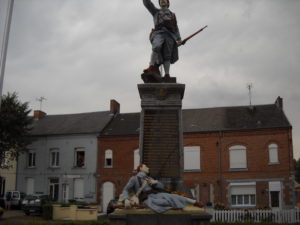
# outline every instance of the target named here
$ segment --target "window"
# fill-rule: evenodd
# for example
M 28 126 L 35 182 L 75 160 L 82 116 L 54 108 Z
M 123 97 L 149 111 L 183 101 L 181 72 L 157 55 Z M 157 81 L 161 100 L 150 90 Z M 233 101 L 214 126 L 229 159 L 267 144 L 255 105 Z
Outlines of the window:
M 113 154 L 112 150 L 106 150 L 105 153 L 105 167 L 110 168 L 112 168 L 113 164 L 112 163 L 113 158 Z
M 237 145 L 229 148 L 230 160 L 230 169 L 246 169 L 247 167 L 246 149 L 246 147 L 245 146 Z
M 253 206 L 257 205 L 255 203 L 255 195 L 231 195 L 232 206 L 240 206 L 238 207 L 245 206 Z
M 0 176 L 0 197 L 3 197 L 5 193 L 5 180 L 6 182 L 5 178 Z
M 256 205 L 256 183 L 254 182 L 252 183 L 234 183 L 230 184 L 231 198 L 231 203 L 232 207 L 255 207 Z
M 50 152 L 50 167 L 59 167 L 59 150 L 57 149 L 51 149 Z
M 50 199 L 53 201 L 58 201 L 59 191 L 59 179 L 57 178 L 50 178 L 49 181 Z
M 278 156 L 278 145 L 276 144 L 271 144 L 268 146 L 269 152 L 269 163 L 272 164 L 277 164 L 279 163 Z
M 32 151 L 32 150 L 28 152 L 28 167 L 31 168 L 35 167 L 36 165 L 36 155 L 35 151 Z
M 184 147 L 184 170 L 200 170 L 200 147 L 198 146 L 191 146 L 187 147 Z
M 9 165 L 9 156 L 10 158 L 9 152 L 3 151 L 1 152 L 0 153 L 0 158 L 1 162 L 0 160 L 1 163 L 0 168 L 7 168 Z
M 85 149 L 83 148 L 76 148 L 75 151 L 75 166 L 80 168 L 85 166 Z
M 134 170 L 136 170 L 140 163 L 140 158 L 139 149 L 138 149 L 134 151 Z

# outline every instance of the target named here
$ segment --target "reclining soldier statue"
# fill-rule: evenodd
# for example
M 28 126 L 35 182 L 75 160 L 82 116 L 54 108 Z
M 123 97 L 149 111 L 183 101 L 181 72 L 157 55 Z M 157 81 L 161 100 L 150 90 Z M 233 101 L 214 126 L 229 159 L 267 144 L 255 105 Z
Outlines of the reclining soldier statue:
M 146 175 L 149 173 L 149 168 L 144 164 L 140 164 L 137 169 L 138 172 L 136 176 L 131 177 L 128 183 L 124 188 L 120 198 L 118 202 L 124 202 L 126 208 L 130 208 L 133 206 L 143 204 L 154 211 L 158 213 L 162 213 L 168 210 L 173 209 L 182 209 L 189 204 L 199 207 L 203 206 L 202 204 L 193 199 L 182 196 L 177 194 L 173 194 L 167 193 L 164 189 L 164 185 L 160 182 Z M 135 195 L 131 196 L 132 192 Z

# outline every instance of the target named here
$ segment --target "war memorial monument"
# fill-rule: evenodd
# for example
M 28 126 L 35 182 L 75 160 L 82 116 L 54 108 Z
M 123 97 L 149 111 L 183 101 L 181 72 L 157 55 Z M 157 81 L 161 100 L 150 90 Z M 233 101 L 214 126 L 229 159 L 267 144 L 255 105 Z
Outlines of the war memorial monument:
M 182 41 L 177 24 L 176 16 L 169 8 L 170 4 L 169 0 L 159 0 L 158 2 L 160 7 L 156 7 L 151 0 L 143 0 L 143 4 L 153 17 L 154 23 L 154 27 L 150 34 L 150 41 L 152 46 L 149 67 L 143 71 L 141 77 L 144 82 L 143 84 L 138 84 L 138 89 L 141 100 L 141 112 L 139 145 L 141 160 L 141 164 L 137 169 L 137 175 L 132 177 L 124 188 L 120 197 L 117 209 L 108 216 L 112 225 L 205 225 L 209 225 L 211 216 L 204 211 L 202 204 L 193 199 L 188 188 L 186 188 L 183 182 L 183 140 L 182 117 L 182 102 L 184 95 L 185 85 L 176 82 L 176 77 L 170 76 L 170 66 L 178 60 L 178 47 L 184 44 L 192 37 L 202 31 L 205 27 Z M 164 74 L 160 68 L 163 68 Z

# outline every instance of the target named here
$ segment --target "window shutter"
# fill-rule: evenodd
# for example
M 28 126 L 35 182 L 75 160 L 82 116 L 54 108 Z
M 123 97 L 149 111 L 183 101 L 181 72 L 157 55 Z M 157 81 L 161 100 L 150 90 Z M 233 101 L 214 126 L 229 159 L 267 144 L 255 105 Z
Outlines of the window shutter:
M 232 186 L 231 189 L 231 194 L 234 195 L 255 195 L 256 193 L 256 186 Z
M 140 160 L 139 149 L 138 149 L 134 151 L 134 170 L 136 170 L 140 163 Z
M 184 170 L 200 170 L 200 147 L 198 146 L 194 146 L 190 147 L 184 147 Z
M 270 144 L 269 147 L 269 162 L 272 163 L 276 163 L 280 162 L 278 160 L 278 145 L 274 144 Z
M 229 149 L 230 151 L 230 168 L 233 169 L 238 169 L 247 168 L 246 150 L 246 147 L 242 146 L 234 146 Z

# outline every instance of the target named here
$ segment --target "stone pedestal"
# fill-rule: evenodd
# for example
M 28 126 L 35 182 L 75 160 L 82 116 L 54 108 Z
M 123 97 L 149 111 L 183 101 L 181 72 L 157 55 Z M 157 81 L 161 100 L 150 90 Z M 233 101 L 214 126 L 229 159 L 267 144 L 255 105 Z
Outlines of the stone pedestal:
M 163 214 L 157 214 L 150 210 L 117 210 L 113 213 L 109 215 L 109 220 L 110 218 L 111 225 L 210 225 L 211 215 L 207 214 L 203 209 L 199 209 L 185 210 L 170 210 Z
M 190 191 L 183 186 L 183 140 L 182 117 L 182 100 L 184 95 L 185 85 L 174 83 L 147 83 L 138 85 L 142 108 L 140 126 L 140 142 L 139 144 L 142 163 L 146 164 L 150 169 L 150 176 L 159 180 L 169 189 L 189 193 Z M 149 209 L 118 209 L 113 213 L 109 215 L 111 225 L 210 225 L 211 216 L 202 209 L 192 206 L 188 206 L 180 210 L 169 210 L 162 214 L 159 214 Z
M 140 143 L 139 143 L 142 162 L 150 168 L 150 176 L 163 182 L 168 189 L 175 190 L 182 190 L 183 164 L 183 142 L 182 119 L 182 100 L 184 95 L 185 85 L 183 84 L 171 83 L 151 83 L 147 84 L 142 84 L 138 85 L 142 108 L 140 126 Z

